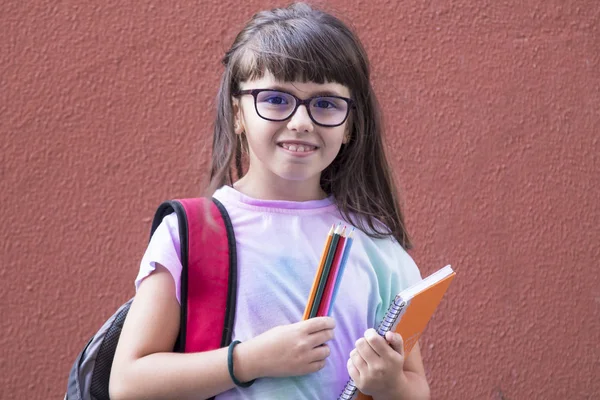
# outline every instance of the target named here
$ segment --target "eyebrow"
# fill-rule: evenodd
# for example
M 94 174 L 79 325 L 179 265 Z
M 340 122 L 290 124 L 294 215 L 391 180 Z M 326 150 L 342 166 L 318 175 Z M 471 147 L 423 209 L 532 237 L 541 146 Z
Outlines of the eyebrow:
M 308 92 L 308 98 L 313 97 L 335 96 L 342 97 L 350 97 L 348 96 L 344 96 L 341 94 L 331 90 L 319 90 L 321 91 L 312 92 Z M 282 86 L 276 84 L 271 86 L 270 89 L 289 93 L 294 94 L 291 90 Z M 301 97 L 299 96 L 296 94 L 297 97 Z

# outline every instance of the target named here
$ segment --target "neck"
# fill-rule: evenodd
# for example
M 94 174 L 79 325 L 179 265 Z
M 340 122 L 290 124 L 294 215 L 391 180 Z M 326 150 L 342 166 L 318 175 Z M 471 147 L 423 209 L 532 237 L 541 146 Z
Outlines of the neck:
M 320 175 L 308 180 L 300 181 L 284 179 L 278 176 L 268 176 L 270 177 L 257 176 L 249 170 L 247 174 L 232 185 L 235 189 L 247 196 L 258 199 L 266 200 L 304 201 L 325 199 L 327 195 L 320 186 Z

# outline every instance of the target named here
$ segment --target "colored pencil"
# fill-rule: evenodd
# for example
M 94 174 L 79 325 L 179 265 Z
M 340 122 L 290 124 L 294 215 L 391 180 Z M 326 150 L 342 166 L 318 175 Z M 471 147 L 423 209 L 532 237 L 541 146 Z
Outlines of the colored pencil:
M 309 318 L 314 318 L 317 314 L 318 308 L 321 301 L 327 280 L 332 264 L 333 260 L 341 234 L 339 224 L 333 236 L 331 245 L 329 249 L 326 261 L 322 272 L 319 279 L 319 283 L 311 309 L 309 316 Z
M 354 227 L 349 234 L 346 240 L 344 251 L 340 265 L 339 269 L 336 276 L 335 283 L 333 291 L 328 308 L 327 315 L 331 315 L 332 310 L 339 288 L 345 269 L 348 258 L 353 241 Z
M 304 312 L 303 319 L 304 320 L 308 319 L 311 310 L 319 283 L 319 279 L 322 273 L 332 240 L 334 233 L 335 227 L 335 223 L 331 228 L 327 236 L 325 244 L 322 253 L 318 269 L 315 276 L 306 307 Z
M 329 310 L 329 307 L 336 279 L 337 274 L 339 270 L 340 264 L 344 250 L 345 246 L 344 245 L 346 241 L 345 231 L 340 238 L 338 243 L 330 271 L 327 280 L 321 301 L 318 307 L 317 316 L 326 316 Z

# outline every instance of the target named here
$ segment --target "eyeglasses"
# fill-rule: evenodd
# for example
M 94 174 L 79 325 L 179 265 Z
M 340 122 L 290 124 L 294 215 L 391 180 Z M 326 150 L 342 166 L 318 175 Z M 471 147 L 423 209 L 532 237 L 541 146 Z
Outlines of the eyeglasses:
M 348 117 L 350 109 L 353 105 L 352 99 L 339 96 L 317 96 L 308 98 L 303 100 L 285 91 L 266 89 L 239 90 L 234 96 L 249 95 L 253 95 L 256 112 L 262 118 L 269 121 L 284 121 L 292 117 L 301 104 L 305 106 L 309 116 L 314 123 L 323 127 L 334 127 L 342 125 Z

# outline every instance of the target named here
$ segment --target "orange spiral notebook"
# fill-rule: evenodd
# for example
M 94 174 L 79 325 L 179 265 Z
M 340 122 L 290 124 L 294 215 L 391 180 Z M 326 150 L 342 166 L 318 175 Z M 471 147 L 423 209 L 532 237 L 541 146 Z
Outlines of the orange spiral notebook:
M 447 290 L 456 275 L 449 264 L 418 283 L 400 292 L 389 307 L 377 330 L 378 334 L 382 336 L 387 332 L 391 330 L 399 333 L 403 337 L 405 357 L 409 354 L 413 347 L 417 342 Z M 351 378 L 337 400 L 370 399 L 372 398 L 359 392 Z

